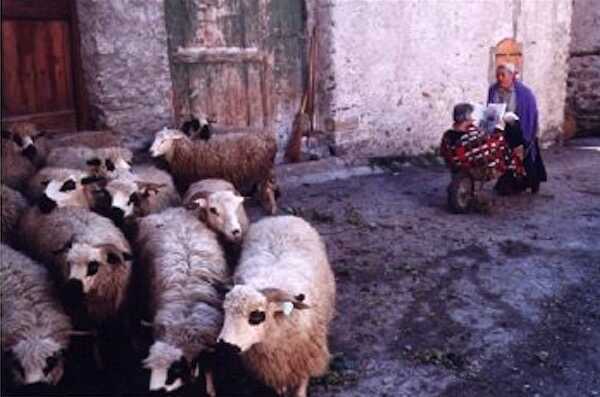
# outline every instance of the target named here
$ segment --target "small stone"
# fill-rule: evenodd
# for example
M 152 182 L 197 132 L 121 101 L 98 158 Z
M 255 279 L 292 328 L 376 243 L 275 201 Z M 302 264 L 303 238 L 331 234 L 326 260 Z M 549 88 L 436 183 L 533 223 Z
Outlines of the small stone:
M 545 362 L 547 361 L 549 357 L 549 353 L 545 351 L 541 351 L 537 353 L 536 356 L 541 362 Z

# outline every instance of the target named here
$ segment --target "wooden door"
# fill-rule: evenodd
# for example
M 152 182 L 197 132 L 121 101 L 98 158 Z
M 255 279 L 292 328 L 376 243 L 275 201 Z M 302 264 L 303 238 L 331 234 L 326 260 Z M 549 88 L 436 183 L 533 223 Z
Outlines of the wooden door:
M 79 57 L 78 34 L 74 0 L 2 0 L 2 122 L 23 121 L 30 121 L 38 125 L 41 129 L 61 131 L 71 131 L 85 127 L 85 97 L 81 78 Z
M 199 115 L 217 120 L 217 125 L 237 130 L 245 128 L 249 132 L 259 129 L 285 130 L 291 126 L 293 115 L 299 107 L 304 88 L 306 65 L 306 10 L 303 0 L 172 0 L 164 3 L 170 51 L 170 62 L 174 92 L 174 106 L 178 122 L 187 119 L 190 114 Z

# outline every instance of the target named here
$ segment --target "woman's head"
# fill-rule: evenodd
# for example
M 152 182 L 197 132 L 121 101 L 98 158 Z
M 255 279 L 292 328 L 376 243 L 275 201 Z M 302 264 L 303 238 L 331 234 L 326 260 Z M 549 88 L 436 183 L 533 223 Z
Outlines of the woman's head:
M 454 128 L 458 130 L 466 131 L 469 127 L 473 125 L 474 120 L 473 116 L 474 106 L 468 103 L 460 103 L 454 106 L 453 113 Z
M 506 89 L 510 89 L 513 85 L 515 80 L 516 70 L 515 65 L 511 63 L 502 64 L 497 66 L 496 71 L 496 78 L 498 83 L 500 87 Z

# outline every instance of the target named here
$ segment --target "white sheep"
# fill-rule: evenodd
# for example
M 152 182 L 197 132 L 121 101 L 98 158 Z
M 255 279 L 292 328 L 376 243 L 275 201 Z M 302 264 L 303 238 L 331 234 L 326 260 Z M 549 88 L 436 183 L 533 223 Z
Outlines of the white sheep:
M 249 370 L 265 383 L 281 394 L 291 393 L 298 397 L 305 397 L 310 377 L 320 376 L 327 370 L 329 359 L 327 336 L 330 322 L 334 314 L 335 296 L 335 280 L 327 258 L 325 247 L 318 233 L 303 219 L 291 216 L 267 217 L 251 226 L 244 240 L 240 262 L 234 274 L 234 288 L 224 297 L 225 319 L 223 328 L 219 336 L 219 342 L 231 345 L 242 353 L 242 359 Z
M 42 382 L 54 385 L 62 379 L 64 354 L 68 347 L 72 328 L 71 321 L 64 311 L 55 294 L 51 280 L 45 268 L 24 255 L 3 244 L 0 250 L 0 287 L 2 320 L 1 344 L 3 356 L 3 365 L 11 369 L 15 379 L 15 383 L 19 385 Z
M 163 129 L 157 133 L 150 150 L 152 157 L 164 157 L 168 165 L 169 169 L 181 191 L 185 191 L 191 183 L 208 178 L 220 178 L 229 181 L 240 191 L 245 192 L 258 186 L 259 198 L 264 209 L 271 214 L 276 213 L 276 197 L 277 189 L 274 179 L 274 161 L 276 153 L 276 142 L 274 136 L 265 132 L 256 134 L 240 133 L 231 133 L 215 136 L 207 141 L 199 140 L 192 140 L 179 130 Z
M 222 306 L 222 296 L 219 292 L 219 286 L 226 282 L 228 275 L 224 256 L 215 234 L 185 209 L 180 207 L 168 209 L 158 214 L 153 214 L 139 219 L 137 246 L 141 270 L 149 291 L 149 317 L 153 326 L 155 340 L 144 363 L 145 367 L 151 370 L 150 390 L 164 389 L 171 391 L 179 387 L 195 375 L 198 356 L 212 350 L 223 321 Z M 215 396 L 211 371 L 205 370 L 207 393 L 211 396 Z
M 87 170 L 93 175 L 109 177 L 116 177 L 119 173 L 130 170 L 133 156 L 132 152 L 128 149 L 120 147 L 112 147 L 92 148 L 84 146 L 77 146 L 73 147 L 62 147 L 54 148 L 50 150 L 46 159 L 46 165 L 51 166 Z
M 230 182 L 220 179 L 206 179 L 194 183 L 188 188 L 183 200 L 183 205 L 189 209 L 198 209 L 199 218 L 210 228 L 225 238 L 228 242 L 240 243 L 248 228 L 249 223 L 247 215 L 243 205 L 244 199 Z
M 18 221 L 29 205 L 25 197 L 20 193 L 3 184 L 0 187 L 1 209 L 1 241 L 12 245 L 17 242 L 17 229 Z
M 132 264 L 131 250 L 129 244 L 121 232 L 110 220 L 83 208 L 73 207 L 58 208 L 44 215 L 35 207 L 28 210 L 20 220 L 19 229 L 21 240 L 35 258 L 47 265 L 59 282 L 61 290 L 75 293 L 73 302 L 68 302 L 70 308 L 83 308 L 91 320 L 99 324 L 107 320 L 117 318 L 123 307 L 130 279 Z M 85 296 L 84 302 L 78 301 Z

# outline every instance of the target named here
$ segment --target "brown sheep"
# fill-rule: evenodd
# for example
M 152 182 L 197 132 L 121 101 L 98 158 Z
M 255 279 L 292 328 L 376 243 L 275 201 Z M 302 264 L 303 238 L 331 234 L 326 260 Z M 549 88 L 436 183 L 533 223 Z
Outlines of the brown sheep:
M 180 190 L 184 191 L 191 183 L 208 178 L 220 178 L 231 182 L 239 191 L 246 192 L 257 186 L 261 203 L 267 212 L 273 214 L 277 211 L 276 200 L 276 189 L 273 168 L 277 148 L 274 136 L 266 133 L 253 134 L 239 133 L 231 133 L 215 136 L 207 141 L 199 140 L 193 141 L 182 132 L 178 130 L 164 129 L 158 132 L 150 149 L 152 157 L 164 157 L 173 176 Z
M 301 218 L 290 216 L 267 217 L 251 225 L 244 242 L 240 262 L 233 276 L 235 285 L 224 299 L 225 321 L 218 340 L 241 352 L 246 367 L 264 382 L 272 387 L 281 395 L 289 393 L 296 397 L 305 397 L 310 377 L 321 376 L 327 369 L 330 355 L 328 350 L 327 335 L 334 312 L 336 287 L 333 273 L 328 260 L 324 244 L 316 230 Z
M 22 148 L 16 143 L 10 139 L 5 139 L 3 130 L 3 138 L 1 141 L 1 155 L 0 159 L 1 163 L 1 177 L 2 183 L 14 189 L 21 190 L 24 188 L 26 181 L 36 172 L 36 166 L 23 152 Z

